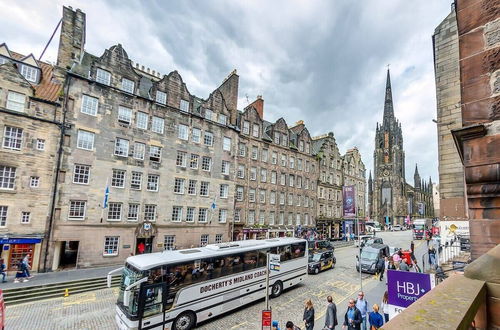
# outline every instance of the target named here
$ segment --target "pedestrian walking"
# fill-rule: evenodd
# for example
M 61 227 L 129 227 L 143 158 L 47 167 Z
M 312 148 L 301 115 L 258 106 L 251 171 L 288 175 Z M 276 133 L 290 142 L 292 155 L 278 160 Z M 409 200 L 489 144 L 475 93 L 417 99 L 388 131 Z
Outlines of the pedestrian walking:
M 311 299 L 308 299 L 305 303 L 305 307 L 303 316 L 303 320 L 305 323 L 305 329 L 308 330 L 313 330 L 314 326 L 314 308 Z
M 367 319 L 368 309 L 368 304 L 366 300 L 365 298 L 364 300 L 364 293 L 365 292 L 361 291 L 358 294 L 358 298 L 356 301 L 356 308 L 360 311 L 362 320 L 361 328 L 362 330 L 366 330 Z
M 417 261 L 416 259 L 414 262 L 414 268 L 413 266 L 414 271 L 418 273 L 422 273 L 422 271 L 420 267 L 418 266 Z
M 394 261 L 392 257 L 390 258 L 389 259 L 387 269 L 395 270 L 397 269 Z
M 377 262 L 376 266 L 377 272 L 379 275 L 379 281 L 382 281 L 385 269 L 385 258 L 381 256 L 380 256 Z
M 20 260 L 18 263 L 17 267 L 17 271 L 15 276 L 14 283 L 25 282 L 29 281 L 26 274 L 25 267 L 23 260 Z
M 272 330 L 280 330 L 279 323 L 277 320 L 273 320 L 272 323 Z
M 0 274 L 1 274 L 3 278 L 2 279 L 2 283 L 8 282 L 6 280 L 6 264 L 4 263 L 4 259 L 0 259 Z
M 336 306 L 331 296 L 327 296 L 327 301 L 328 303 L 325 318 L 325 322 L 324 329 L 334 329 L 338 325 L 337 316 Z
M 389 321 L 389 311 L 388 296 L 388 292 L 387 289 L 384 293 L 384 295 L 380 306 L 384 315 L 384 319 L 386 323 Z
M 356 306 L 354 299 L 350 299 L 348 303 L 348 308 L 346 312 L 344 317 L 344 321 L 342 329 L 353 330 L 359 330 L 361 329 L 362 319 L 361 313 L 357 307 Z
M 30 269 L 29 260 L 29 254 L 26 254 L 22 260 L 22 261 L 24 265 L 24 271 L 26 275 L 27 278 L 31 278 L 34 277 L 30 274 L 29 269 Z
M 379 314 L 379 306 L 376 304 L 375 303 L 372 307 L 373 311 L 369 313 L 369 316 L 370 330 L 375 330 L 380 328 L 383 324 L 384 323 L 382 315 Z
M 407 259 L 405 259 L 407 258 L 403 259 L 401 263 L 399 265 L 399 270 L 405 271 L 409 271 L 409 268 L 407 263 Z
M 300 328 L 294 325 L 292 321 L 288 321 L 286 324 L 286 330 L 300 330 Z
M 435 266 L 436 262 L 436 251 L 433 245 L 431 245 L 428 250 L 429 262 L 429 263 L 431 266 Z

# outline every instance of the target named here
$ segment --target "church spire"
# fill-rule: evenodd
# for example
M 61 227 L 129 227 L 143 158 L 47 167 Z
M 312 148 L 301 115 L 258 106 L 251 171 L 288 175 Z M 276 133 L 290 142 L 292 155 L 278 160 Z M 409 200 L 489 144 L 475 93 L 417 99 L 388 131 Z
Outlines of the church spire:
M 390 78 L 390 72 L 388 68 L 387 72 L 386 89 L 385 97 L 384 110 L 384 114 L 383 121 L 384 125 L 393 118 L 394 118 L 393 103 L 392 96 L 392 92 Z
M 414 185 L 415 189 L 419 189 L 423 187 L 423 185 L 418 171 L 418 167 L 417 163 L 415 167 L 414 180 Z

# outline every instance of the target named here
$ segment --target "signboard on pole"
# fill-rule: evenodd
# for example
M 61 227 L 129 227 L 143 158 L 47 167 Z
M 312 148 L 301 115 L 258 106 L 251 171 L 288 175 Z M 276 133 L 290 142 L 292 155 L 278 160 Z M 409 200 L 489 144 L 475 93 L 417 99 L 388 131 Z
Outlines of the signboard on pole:
M 269 269 L 272 271 L 280 271 L 280 254 L 270 254 L 269 265 Z
M 390 319 L 397 315 L 433 288 L 435 284 L 434 274 L 430 274 L 391 270 L 387 270 L 388 288 L 388 294 L 389 316 Z
M 271 310 L 262 310 L 262 330 L 271 330 L 272 320 L 272 314 Z
M 343 209 L 344 217 L 348 218 L 352 218 L 356 217 L 355 198 L 355 186 L 344 186 L 343 189 Z

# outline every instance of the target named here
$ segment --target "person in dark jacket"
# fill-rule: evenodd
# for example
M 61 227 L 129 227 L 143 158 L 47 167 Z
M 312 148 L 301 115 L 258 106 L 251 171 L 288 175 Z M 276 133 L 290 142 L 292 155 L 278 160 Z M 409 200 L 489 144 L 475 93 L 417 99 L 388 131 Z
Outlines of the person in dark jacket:
M 336 306 L 331 296 L 328 296 L 327 299 L 328 304 L 325 317 L 325 322 L 324 329 L 335 329 L 335 325 L 336 327 L 338 325 L 337 316 Z
M 350 299 L 348 304 L 348 308 L 345 314 L 344 318 L 343 329 L 352 330 L 360 330 L 362 321 L 361 312 L 356 308 L 354 299 Z
M 303 319 L 305 323 L 305 329 L 308 330 L 313 330 L 314 328 L 314 308 L 311 299 L 308 299 L 305 303 L 305 307 L 304 312 Z
M 381 255 L 380 255 L 376 265 L 377 272 L 379 273 L 379 280 L 382 281 L 385 269 L 385 258 Z

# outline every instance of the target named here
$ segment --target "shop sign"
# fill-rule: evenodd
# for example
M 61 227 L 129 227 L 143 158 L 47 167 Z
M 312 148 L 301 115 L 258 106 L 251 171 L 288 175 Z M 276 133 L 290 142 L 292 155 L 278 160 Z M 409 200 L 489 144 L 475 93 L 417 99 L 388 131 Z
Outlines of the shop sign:
M 243 233 L 264 233 L 268 231 L 268 229 L 262 228 L 244 228 L 243 231 Z
M 40 243 L 41 241 L 41 239 L 33 238 L 2 238 L 4 239 L 0 239 L 0 244 L 33 244 Z

